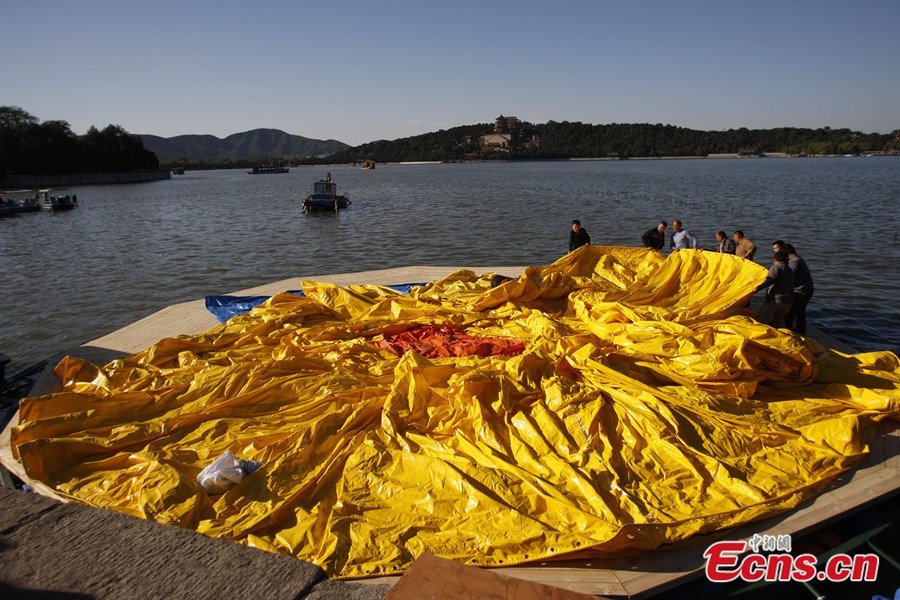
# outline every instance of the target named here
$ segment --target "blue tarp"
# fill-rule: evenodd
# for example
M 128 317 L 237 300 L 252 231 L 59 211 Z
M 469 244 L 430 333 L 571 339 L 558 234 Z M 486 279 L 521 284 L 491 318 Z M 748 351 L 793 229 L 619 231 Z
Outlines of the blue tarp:
M 234 316 L 245 313 L 269 299 L 271 296 L 242 296 L 220 295 L 209 295 L 205 297 L 206 308 L 223 324 Z M 424 286 L 425 282 L 391 285 L 387 287 L 408 295 L 413 286 Z M 304 292 L 300 290 L 288 290 L 287 293 L 304 296 Z
M 270 298 L 270 296 L 242 296 L 220 295 L 210 295 L 205 298 L 206 308 L 218 319 L 220 323 L 224 323 L 234 316 L 248 312 L 253 308 L 261 304 Z M 302 296 L 303 292 L 299 290 L 293 290 L 286 292 Z

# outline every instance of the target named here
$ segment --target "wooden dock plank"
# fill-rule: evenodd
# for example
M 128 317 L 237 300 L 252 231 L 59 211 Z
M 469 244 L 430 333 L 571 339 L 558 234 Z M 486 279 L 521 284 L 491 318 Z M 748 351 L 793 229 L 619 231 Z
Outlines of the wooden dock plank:
M 882 445 L 881 450 L 884 456 L 884 466 L 890 468 L 900 471 L 900 423 L 891 422 L 884 425 L 887 430 L 887 434 L 880 439 Z
M 522 600 L 591 600 L 596 595 L 556 587 L 551 584 L 535 582 L 527 579 L 511 577 L 505 573 L 468 566 L 429 554 L 424 554 L 415 561 L 407 572 L 387 595 L 386 600 L 418 600 L 422 598 L 433 600 L 479 600 L 487 598 L 498 598 Z

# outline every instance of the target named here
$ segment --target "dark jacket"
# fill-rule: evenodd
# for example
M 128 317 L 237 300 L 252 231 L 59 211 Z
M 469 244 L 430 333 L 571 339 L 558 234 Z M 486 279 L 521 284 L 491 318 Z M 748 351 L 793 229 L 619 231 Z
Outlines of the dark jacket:
M 795 254 L 789 261 L 789 266 L 794 274 L 794 292 L 806 296 L 812 296 L 814 290 L 812 277 L 806 263 L 799 255 Z
M 720 253 L 735 254 L 736 252 L 736 244 L 731 238 L 725 237 L 722 242 L 718 242 L 718 250 Z
M 572 230 L 569 233 L 569 252 L 579 247 L 590 244 L 590 238 L 586 230 L 582 227 L 578 233 Z
M 794 292 L 794 277 L 793 272 L 789 267 L 787 263 L 777 262 L 770 267 L 766 278 L 764 282 L 758 286 L 757 290 L 766 289 L 765 302 L 773 302 L 777 304 L 792 304 Z
M 652 248 L 661 251 L 665 244 L 665 235 L 656 228 L 652 228 L 644 233 L 641 238 L 643 245 L 648 248 Z

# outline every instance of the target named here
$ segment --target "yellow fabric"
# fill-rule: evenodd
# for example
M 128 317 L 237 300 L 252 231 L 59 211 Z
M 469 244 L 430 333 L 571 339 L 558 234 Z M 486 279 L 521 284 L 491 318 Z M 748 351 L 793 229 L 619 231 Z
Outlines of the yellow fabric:
M 740 310 L 766 273 L 762 266 L 727 255 L 683 250 L 668 257 L 643 249 L 586 246 L 548 266 L 526 269 L 517 280 L 490 289 L 491 275 L 460 271 L 404 295 L 383 287 L 304 282 L 305 298 L 281 293 L 250 312 L 197 336 L 165 339 L 141 353 L 100 367 L 68 357 L 56 369 L 65 386 L 61 393 L 23 400 L 12 448 L 30 476 L 79 501 L 315 562 L 335 578 L 400 573 L 423 551 L 477 565 L 508 565 L 580 550 L 601 553 L 650 549 L 694 535 L 759 519 L 796 506 L 865 456 L 877 419 L 900 418 L 900 360 L 889 351 L 849 356 L 755 321 Z M 373 340 L 420 325 L 455 327 L 468 335 L 513 338 L 526 342 L 522 355 L 426 359 L 410 351 L 398 357 L 373 345 Z M 259 470 L 222 496 L 207 497 L 195 479 L 199 472 L 228 449 L 238 458 L 265 462 Z

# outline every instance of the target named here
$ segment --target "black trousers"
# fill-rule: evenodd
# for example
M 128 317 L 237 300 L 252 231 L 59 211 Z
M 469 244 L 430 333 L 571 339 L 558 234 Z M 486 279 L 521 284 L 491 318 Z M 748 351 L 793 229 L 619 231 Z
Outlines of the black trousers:
M 785 317 L 786 326 L 796 333 L 805 334 L 807 328 L 806 311 L 806 307 L 813 294 L 808 295 L 795 292 L 793 303 L 790 310 Z

